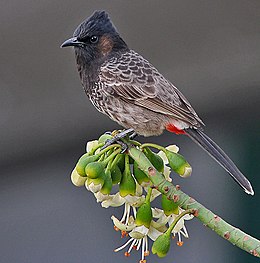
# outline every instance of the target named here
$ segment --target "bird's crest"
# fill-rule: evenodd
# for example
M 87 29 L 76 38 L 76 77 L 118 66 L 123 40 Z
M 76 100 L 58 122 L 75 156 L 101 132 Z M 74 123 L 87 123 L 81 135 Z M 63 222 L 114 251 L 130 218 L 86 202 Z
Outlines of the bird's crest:
M 78 26 L 73 35 L 74 37 L 78 37 L 83 38 L 89 35 L 96 34 L 98 34 L 103 35 L 104 33 L 117 34 L 118 34 L 116 29 L 112 22 L 111 21 L 107 12 L 103 11 L 95 11 L 90 17 L 85 20 Z

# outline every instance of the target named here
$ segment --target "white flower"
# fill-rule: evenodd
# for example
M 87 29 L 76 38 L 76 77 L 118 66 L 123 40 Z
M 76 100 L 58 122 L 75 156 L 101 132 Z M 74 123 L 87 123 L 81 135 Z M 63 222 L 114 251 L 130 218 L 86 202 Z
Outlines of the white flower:
M 166 165 L 169 163 L 167 158 L 164 152 L 163 151 L 159 151 L 158 154 L 162 159 L 164 163 L 164 167 L 163 174 L 166 180 L 170 182 L 172 182 L 172 178 L 170 177 L 171 169 L 171 168 Z M 177 153 L 179 151 L 179 147 L 175 145 L 170 145 L 166 147 L 166 149 L 175 153 Z
M 82 186 L 84 185 L 86 180 L 87 180 L 87 177 L 83 177 L 78 174 L 76 170 L 77 169 L 74 169 L 71 174 L 71 180 L 74 185 L 80 187 L 78 186 Z
M 116 227 L 122 231 L 131 231 L 129 234 L 130 238 L 125 244 L 118 248 L 113 251 L 117 252 L 127 247 L 130 243 L 130 245 L 128 249 L 126 253 L 125 251 L 125 256 L 129 257 L 132 250 L 133 249 L 137 250 L 138 251 L 142 246 L 141 251 L 141 260 L 138 262 L 142 262 L 145 263 L 145 257 L 149 255 L 148 240 L 148 236 L 151 240 L 156 241 L 157 237 L 163 234 L 163 231 L 160 231 L 153 226 L 152 221 L 149 228 L 143 225 L 141 226 L 135 226 L 137 225 L 133 222 L 126 227 L 119 222 L 115 217 L 111 217 Z M 126 236 L 128 235 L 123 235 Z
M 171 169 L 171 168 L 165 165 L 164 164 L 164 169 L 163 174 L 166 180 L 170 182 L 172 182 L 172 178 L 170 177 Z
M 94 148 L 98 146 L 98 140 L 95 140 L 87 142 L 86 149 L 87 152 L 89 152 Z
M 179 149 L 179 147 L 175 145 L 170 145 L 166 147 L 165 148 L 165 149 L 175 153 L 178 153 Z M 163 151 L 159 151 L 158 154 L 163 160 L 164 162 L 164 164 L 168 164 L 168 160 L 164 152 Z
M 87 178 L 87 180 L 85 182 L 85 186 L 87 190 L 92 192 L 95 193 L 99 192 L 102 188 L 104 184 L 104 180 L 103 178 L 99 178 L 93 179 Z
M 186 238 L 190 237 L 189 236 L 187 230 L 185 226 L 185 220 L 190 220 L 195 216 L 187 214 L 186 214 L 179 220 L 175 226 L 172 231 L 172 233 L 174 236 L 178 235 L 178 238 L 177 245 L 182 246 L 183 244 L 183 240 L 182 242 L 181 235 L 182 235 Z M 158 218 L 160 218 L 156 221 L 160 223 L 160 224 L 164 223 L 168 223 L 169 226 L 173 223 L 177 216 L 186 210 L 184 210 L 181 208 L 179 208 L 179 214 L 172 214 L 169 216 L 167 216 L 165 215 L 163 210 L 156 208 L 154 209 L 153 210 L 153 217 Z

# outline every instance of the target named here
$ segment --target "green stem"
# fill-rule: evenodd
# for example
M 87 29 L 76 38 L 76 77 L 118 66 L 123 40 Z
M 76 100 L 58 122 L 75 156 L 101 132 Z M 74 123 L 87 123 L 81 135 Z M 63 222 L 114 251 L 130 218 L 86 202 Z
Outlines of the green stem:
M 105 153 L 111 149 L 116 148 L 120 148 L 121 150 L 121 145 L 117 144 L 113 144 L 109 146 L 104 149 L 97 154 L 100 156 Z
M 193 214 L 194 212 L 194 210 L 193 209 L 189 209 L 182 212 L 182 213 L 177 216 L 173 222 L 169 227 L 165 233 L 168 235 L 170 235 L 172 231 L 180 219 L 187 214 Z
M 195 200 L 180 190 L 178 186 L 177 189 L 173 184 L 167 181 L 162 174 L 158 172 L 143 153 L 134 146 L 129 144 L 128 154 L 137 162 L 140 169 L 144 171 L 158 190 L 172 200 L 179 206 L 186 210 L 189 209 L 194 209 L 195 213 L 194 214 L 204 225 L 208 227 L 214 231 L 219 235 L 225 239 L 243 250 L 244 250 L 256 257 L 260 257 L 260 241 L 254 238 L 228 223 Z M 151 143 L 149 146 L 153 147 Z
M 118 149 L 116 150 L 106 158 L 103 162 L 106 166 L 110 161 L 111 160 L 118 154 L 121 152 L 121 149 Z
M 97 149 L 102 148 L 100 147 L 104 146 L 104 143 L 100 143 L 95 147 L 93 147 L 89 153 L 89 155 L 93 155 Z
M 137 141 L 133 140 L 129 140 L 130 143 L 137 146 L 141 146 L 142 144 Z
M 155 148 L 159 150 L 165 151 L 165 148 L 162 146 L 156 144 L 150 143 L 145 143 L 141 145 L 140 148 L 141 149 L 145 148 L 146 147 L 150 147 Z
M 145 200 L 146 203 L 150 202 L 152 192 L 152 188 L 150 187 L 149 186 Z

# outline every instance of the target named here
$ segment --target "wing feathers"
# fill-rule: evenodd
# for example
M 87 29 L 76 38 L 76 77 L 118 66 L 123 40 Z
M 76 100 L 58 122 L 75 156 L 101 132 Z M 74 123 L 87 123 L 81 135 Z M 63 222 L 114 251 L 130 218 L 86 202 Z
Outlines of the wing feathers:
M 120 57 L 113 58 L 102 66 L 99 76 L 101 81 L 108 87 L 107 91 L 108 95 L 119 96 L 123 101 L 128 101 L 152 111 L 164 114 L 178 120 L 184 121 L 192 127 L 199 127 L 205 124 L 198 116 L 190 104 L 180 91 L 160 74 L 152 65 L 141 56 L 133 51 L 123 53 Z

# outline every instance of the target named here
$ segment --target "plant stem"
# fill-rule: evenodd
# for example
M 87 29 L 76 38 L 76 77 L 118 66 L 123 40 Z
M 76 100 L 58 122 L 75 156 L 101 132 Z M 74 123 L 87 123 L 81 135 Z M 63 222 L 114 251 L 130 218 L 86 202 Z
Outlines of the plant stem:
M 158 172 L 143 153 L 134 146 L 129 144 L 128 153 L 138 164 L 139 168 L 145 172 L 148 177 L 149 177 L 155 188 L 172 200 L 179 206 L 186 210 L 188 209 L 192 209 L 195 211 L 194 216 L 198 218 L 204 225 L 208 227 L 214 231 L 219 235 L 228 241 L 256 257 L 260 257 L 260 241 L 254 238 L 224 221 L 224 220 L 215 214 L 198 202 L 180 190 L 179 187 L 174 186 L 174 185 L 166 180 L 162 174 Z
M 167 233 L 170 235 L 172 231 L 180 219 L 187 214 L 194 214 L 195 212 L 195 210 L 193 209 L 189 209 L 185 210 L 180 214 L 177 216 L 173 222 L 169 227 L 166 232 Z

